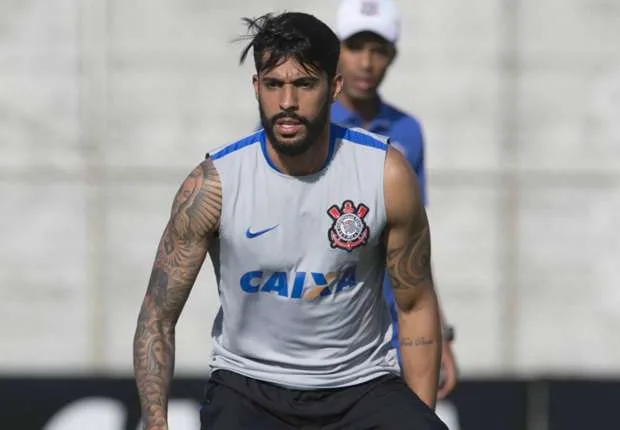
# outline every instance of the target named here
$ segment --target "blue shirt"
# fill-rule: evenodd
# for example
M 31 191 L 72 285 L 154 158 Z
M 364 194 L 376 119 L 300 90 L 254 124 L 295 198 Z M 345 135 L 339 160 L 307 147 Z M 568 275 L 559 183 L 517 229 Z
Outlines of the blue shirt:
M 390 137 L 390 143 L 404 155 L 411 165 L 417 176 L 423 201 L 426 205 L 426 191 L 424 161 L 424 146 L 422 130 L 421 126 L 417 119 L 381 101 L 378 114 L 367 126 L 366 130 Z M 332 106 L 331 113 L 331 121 L 346 127 L 363 127 L 363 121 L 357 114 L 346 109 L 340 102 L 336 101 Z M 391 288 L 389 277 L 385 276 L 383 292 L 391 314 L 393 326 L 393 334 L 392 342 L 400 355 L 398 339 L 397 313 Z

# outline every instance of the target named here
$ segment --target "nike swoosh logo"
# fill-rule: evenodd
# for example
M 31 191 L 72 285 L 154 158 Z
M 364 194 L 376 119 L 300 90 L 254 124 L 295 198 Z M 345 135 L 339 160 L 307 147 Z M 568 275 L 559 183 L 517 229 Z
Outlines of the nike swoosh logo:
M 252 239 L 260 236 L 273 230 L 279 226 L 280 225 L 277 225 L 261 230 L 255 232 L 251 232 L 249 227 L 248 229 L 247 229 L 245 234 L 248 239 Z

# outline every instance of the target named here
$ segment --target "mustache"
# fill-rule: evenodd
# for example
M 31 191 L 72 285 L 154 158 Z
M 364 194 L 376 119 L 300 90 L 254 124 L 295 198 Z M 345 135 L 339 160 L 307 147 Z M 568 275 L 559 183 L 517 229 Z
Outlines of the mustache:
M 310 121 L 306 118 L 298 115 L 294 112 L 290 112 L 284 111 L 273 116 L 269 121 L 272 126 L 275 125 L 276 121 L 280 120 L 281 119 L 292 119 L 297 121 L 307 126 L 309 125 Z

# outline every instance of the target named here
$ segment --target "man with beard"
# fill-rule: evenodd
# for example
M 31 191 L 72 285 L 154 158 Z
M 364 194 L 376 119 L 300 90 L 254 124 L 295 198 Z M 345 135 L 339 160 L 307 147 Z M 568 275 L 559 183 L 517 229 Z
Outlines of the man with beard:
M 207 253 L 211 256 L 217 277 L 221 305 L 212 329 L 213 347 L 209 379 L 201 412 L 202 428 L 211 430 L 320 428 L 325 429 L 446 429 L 434 413 L 441 346 L 441 331 L 430 267 L 430 232 L 413 171 L 399 152 L 389 147 L 385 138 L 367 132 L 340 127 L 329 123 L 330 106 L 342 88 L 342 78 L 337 72 L 339 40 L 329 27 L 308 13 L 286 13 L 247 21 L 251 39 L 240 60 L 252 49 L 257 74 L 252 78 L 264 129 L 211 153 L 184 181 L 173 203 L 170 220 L 163 233 L 138 321 L 134 341 L 134 369 L 146 430 L 167 429 L 167 401 L 173 375 L 175 326 Z M 392 339 L 390 315 L 382 299 L 382 282 L 386 266 L 390 275 L 400 323 L 400 354 L 407 359 L 401 373 Z
M 400 151 L 415 171 L 423 201 L 426 203 L 426 189 L 424 157 L 424 142 L 421 125 L 416 118 L 396 108 L 382 99 L 379 94 L 379 89 L 388 70 L 395 60 L 397 51 L 396 44 L 399 38 L 401 19 L 394 0 L 341 0 L 337 14 L 336 31 L 341 41 L 341 50 L 339 70 L 343 77 L 343 89 L 331 110 L 331 121 L 346 127 L 359 127 L 389 137 L 391 145 Z M 455 387 L 457 380 L 457 369 L 451 346 L 454 335 L 453 327 L 444 323 L 440 387 L 438 393 L 438 399 L 446 397 Z M 398 349 L 398 318 L 389 278 L 387 275 L 383 293 L 391 311 L 394 327 L 393 343 Z

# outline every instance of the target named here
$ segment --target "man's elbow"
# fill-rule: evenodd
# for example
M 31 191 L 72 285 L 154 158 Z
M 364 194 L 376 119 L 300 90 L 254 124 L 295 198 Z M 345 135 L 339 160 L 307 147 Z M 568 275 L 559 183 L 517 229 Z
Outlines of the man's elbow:
M 136 332 L 136 338 L 140 333 L 161 334 L 173 334 L 175 329 L 176 323 L 178 318 L 174 314 L 167 312 L 160 306 L 156 306 L 153 301 L 147 296 L 143 304 L 138 318 Z
M 394 292 L 395 300 L 399 310 L 404 313 L 410 313 L 431 308 L 437 308 L 437 300 L 432 286 L 426 285 L 422 286 L 416 287 L 408 291 L 404 291 Z

